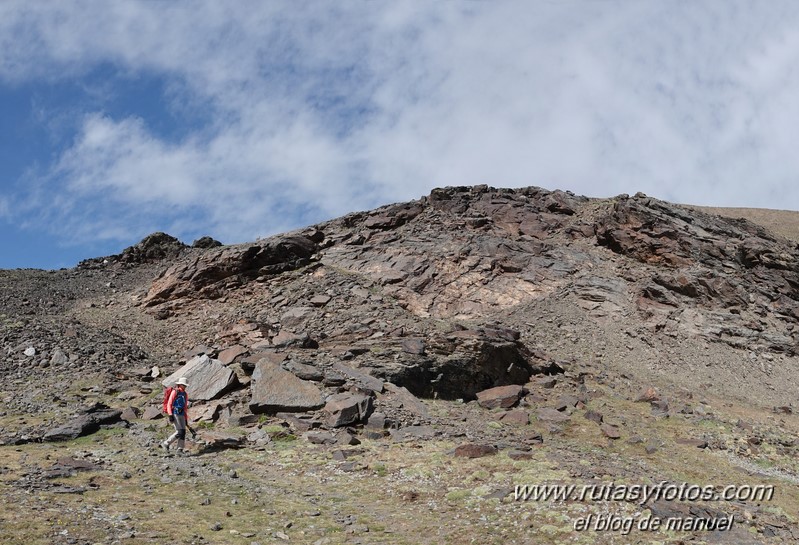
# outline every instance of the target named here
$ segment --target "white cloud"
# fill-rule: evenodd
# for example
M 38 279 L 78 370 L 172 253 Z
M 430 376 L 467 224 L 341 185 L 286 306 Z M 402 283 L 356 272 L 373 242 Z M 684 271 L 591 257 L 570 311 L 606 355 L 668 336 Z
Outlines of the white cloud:
M 123 237 L 155 228 L 190 233 L 199 220 L 210 233 L 227 241 L 242 240 L 387 202 L 418 197 L 436 186 L 487 183 L 500 186 L 544 185 L 596 196 L 641 191 L 672 200 L 708 204 L 799 208 L 799 190 L 794 182 L 799 160 L 793 149 L 799 135 L 795 97 L 799 85 L 798 6 L 791 2 L 753 3 L 712 1 L 695 4 L 608 2 L 565 3 L 517 2 L 456 3 L 398 2 L 389 4 L 344 2 L 306 4 L 267 2 L 169 4 L 79 2 L 0 3 L 0 77 L 11 83 L 81 77 L 100 63 L 111 63 L 123 74 L 151 73 L 168 81 L 169 105 L 183 119 L 199 108 L 210 121 L 180 140 L 164 140 L 138 113 L 114 117 L 100 111 L 86 112 L 75 139 L 43 178 L 56 206 L 29 197 L 27 208 L 58 218 L 68 236 Z

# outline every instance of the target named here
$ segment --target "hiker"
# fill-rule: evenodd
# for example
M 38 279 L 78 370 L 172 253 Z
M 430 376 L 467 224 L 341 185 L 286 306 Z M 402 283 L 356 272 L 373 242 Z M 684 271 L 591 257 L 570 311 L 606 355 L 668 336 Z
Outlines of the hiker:
M 188 409 L 189 403 L 188 394 L 186 390 L 188 383 L 186 377 L 180 377 L 165 402 L 165 407 L 171 423 L 175 426 L 175 431 L 171 436 L 161 443 L 161 447 L 168 450 L 171 443 L 177 439 L 177 450 L 182 453 L 186 451 L 185 446 L 185 436 L 188 425 Z

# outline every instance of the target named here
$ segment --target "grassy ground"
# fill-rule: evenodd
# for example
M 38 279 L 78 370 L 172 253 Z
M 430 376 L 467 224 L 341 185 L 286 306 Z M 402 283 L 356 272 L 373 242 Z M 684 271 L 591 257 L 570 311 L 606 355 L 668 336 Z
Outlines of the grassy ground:
M 793 455 L 764 443 L 756 456 L 743 459 L 727 448 L 701 449 L 675 442 L 679 438 L 703 435 L 728 444 L 743 432 L 729 421 L 740 416 L 718 412 L 704 420 L 692 417 L 653 418 L 647 405 L 604 396 L 588 405 L 612 419 L 623 417 L 622 438 L 611 442 L 578 410 L 561 430 L 550 431 L 543 421 L 517 429 L 520 434 L 535 428 L 544 432 L 544 444 L 534 449 L 529 460 L 512 460 L 504 449 L 497 455 L 476 459 L 456 458 L 450 452 L 465 438 L 407 443 L 367 440 L 355 447 L 320 447 L 302 440 L 273 442 L 264 449 L 243 449 L 176 457 L 146 444 L 165 435 L 167 428 L 141 424 L 130 430 L 112 429 L 65 443 L 0 447 L 0 542 L 12 544 L 111 543 L 201 543 L 228 544 L 275 543 L 497 544 L 516 543 L 681 543 L 692 534 L 672 532 L 573 530 L 579 517 L 610 515 L 639 521 L 651 513 L 634 501 L 515 501 L 512 490 L 516 485 L 613 483 L 620 484 L 654 484 L 662 480 L 714 485 L 775 484 L 776 494 L 770 502 L 696 502 L 689 505 L 736 515 L 735 533 L 695 532 L 693 539 L 730 543 L 790 543 L 779 538 L 766 538 L 764 521 L 775 521 L 791 529 L 799 519 L 799 493 L 791 480 Z M 99 469 L 46 480 L 41 474 L 64 457 L 96 462 Z M 476 410 L 488 427 L 491 412 L 447 402 L 434 402 L 433 412 Z M 662 446 L 648 454 L 641 443 L 628 441 L 637 435 Z M 333 459 L 333 451 L 342 448 L 352 454 L 345 462 Z M 753 421 L 770 416 L 752 413 Z M 784 426 L 796 425 L 791 414 Z M 83 493 L 64 493 L 71 488 Z

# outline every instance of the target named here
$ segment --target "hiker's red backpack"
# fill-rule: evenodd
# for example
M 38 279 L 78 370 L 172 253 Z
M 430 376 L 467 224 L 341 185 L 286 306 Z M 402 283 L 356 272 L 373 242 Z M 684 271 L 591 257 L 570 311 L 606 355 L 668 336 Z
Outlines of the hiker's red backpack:
M 175 388 L 170 386 L 165 388 L 164 393 L 162 407 L 164 415 L 169 413 L 168 406 L 169 399 L 174 389 Z

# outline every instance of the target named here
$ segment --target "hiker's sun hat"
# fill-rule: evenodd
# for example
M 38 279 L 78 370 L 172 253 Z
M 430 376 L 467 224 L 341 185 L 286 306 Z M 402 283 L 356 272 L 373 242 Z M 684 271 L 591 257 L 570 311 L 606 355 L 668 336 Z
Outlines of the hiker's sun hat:
M 175 384 L 178 385 L 188 386 L 188 382 L 186 378 L 186 377 L 180 377 Z

